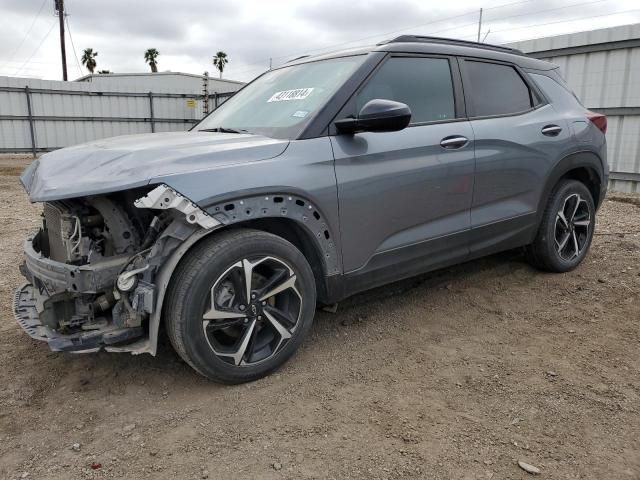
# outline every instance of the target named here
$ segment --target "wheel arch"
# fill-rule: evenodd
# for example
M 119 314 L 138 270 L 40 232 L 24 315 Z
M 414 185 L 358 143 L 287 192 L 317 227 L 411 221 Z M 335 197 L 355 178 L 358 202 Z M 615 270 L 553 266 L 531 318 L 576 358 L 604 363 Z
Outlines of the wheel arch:
M 601 188 L 601 180 L 596 170 L 591 167 L 584 166 L 574 168 L 563 174 L 560 180 L 567 179 L 573 179 L 581 182 L 587 187 L 591 194 L 596 208 L 598 208 L 600 204 Z
M 248 228 L 269 232 L 290 242 L 300 250 L 311 266 L 316 284 L 318 300 L 324 303 L 331 303 L 331 296 L 329 278 L 341 273 L 340 263 L 333 235 L 323 215 L 312 202 L 299 195 L 278 193 L 229 199 L 211 205 L 206 211 L 222 224 L 210 229 L 201 229 L 195 232 L 170 254 L 161 267 L 156 278 L 157 291 L 154 311 L 149 317 L 149 350 L 154 356 L 157 351 L 157 345 L 164 304 L 164 298 L 176 268 L 185 254 L 206 238 L 231 229 Z
M 325 277 L 341 273 L 341 261 L 339 254 L 337 239 L 325 215 L 318 207 L 316 203 L 300 192 L 265 192 L 261 191 L 221 198 L 205 207 L 207 212 L 225 227 L 241 227 L 254 228 L 267 231 L 283 237 L 298 247 L 308 258 L 312 266 L 322 267 Z
M 558 162 L 549 175 L 540 198 L 537 210 L 537 225 L 539 226 L 547 202 L 554 188 L 564 179 L 574 179 L 583 182 L 592 194 L 596 209 L 600 206 L 606 189 L 604 168 L 601 159 L 596 153 L 589 151 L 583 151 L 568 155 Z

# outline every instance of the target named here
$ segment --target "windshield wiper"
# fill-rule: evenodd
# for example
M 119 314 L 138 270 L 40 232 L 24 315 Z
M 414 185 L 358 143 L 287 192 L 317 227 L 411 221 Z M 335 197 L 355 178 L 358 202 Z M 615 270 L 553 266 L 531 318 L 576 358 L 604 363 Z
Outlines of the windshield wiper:
M 237 129 L 221 127 L 217 127 L 213 128 L 201 129 L 197 131 L 204 132 L 210 132 L 231 133 L 237 134 L 246 133 L 250 133 L 245 129 Z

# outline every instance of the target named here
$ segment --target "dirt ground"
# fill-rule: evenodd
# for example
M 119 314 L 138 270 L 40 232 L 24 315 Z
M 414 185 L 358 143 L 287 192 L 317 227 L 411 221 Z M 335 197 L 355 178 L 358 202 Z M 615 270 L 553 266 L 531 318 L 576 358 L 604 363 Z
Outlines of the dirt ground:
M 337 314 L 318 312 L 312 333 L 294 359 L 274 375 L 246 386 L 226 387 L 208 383 L 179 360 L 165 340 L 157 357 L 122 354 L 77 355 L 53 353 L 23 333 L 12 317 L 12 294 L 22 281 L 18 271 L 22 239 L 39 224 L 39 209 L 29 204 L 16 178 L 26 161 L 16 158 L 0 160 L 0 477 L 39 479 L 109 478 L 198 479 L 302 479 L 321 478 L 344 479 L 523 479 L 532 476 L 517 466 L 520 460 L 540 468 L 542 479 L 640 479 L 640 196 L 610 195 L 601 210 L 591 253 L 576 271 L 563 275 L 543 274 L 527 266 L 519 252 L 508 252 L 359 295 L 340 305 Z

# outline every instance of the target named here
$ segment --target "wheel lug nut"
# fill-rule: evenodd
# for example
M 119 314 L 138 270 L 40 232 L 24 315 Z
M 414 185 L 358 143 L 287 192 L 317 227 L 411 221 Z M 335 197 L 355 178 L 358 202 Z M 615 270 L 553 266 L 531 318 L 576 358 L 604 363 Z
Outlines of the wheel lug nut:
M 239 308 L 241 311 L 245 310 L 246 306 L 245 308 L 245 305 L 240 305 Z
M 258 320 L 262 320 L 262 316 L 260 315 L 256 318 L 258 318 Z
M 266 306 L 267 302 L 265 301 L 263 301 L 262 304 L 262 306 Z
M 246 318 L 244 320 L 245 325 L 247 323 L 248 323 L 249 320 Z

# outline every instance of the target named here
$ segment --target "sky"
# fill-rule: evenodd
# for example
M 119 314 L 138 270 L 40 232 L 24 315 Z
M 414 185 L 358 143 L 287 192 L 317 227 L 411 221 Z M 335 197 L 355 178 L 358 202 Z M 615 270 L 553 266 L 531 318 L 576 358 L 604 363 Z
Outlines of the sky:
M 476 1 L 376 0 L 309 0 L 301 1 L 263 0 L 138 0 L 64 0 L 68 27 L 66 37 L 69 80 L 89 73 L 78 62 L 85 47 L 97 51 L 97 70 L 105 69 L 118 73 L 149 71 L 142 56 L 147 48 L 159 50 L 158 71 L 178 71 L 201 74 L 205 71 L 218 76 L 211 59 L 218 50 L 224 51 L 230 59 L 222 77 L 247 82 L 267 69 L 271 61 L 274 67 L 299 56 L 370 44 L 402 34 L 430 35 L 473 40 L 477 38 L 479 8 L 484 8 L 482 34 L 488 43 L 502 43 L 640 22 L 640 3 L 636 0 L 497 0 Z M 54 13 L 54 0 L 0 0 L 0 75 L 29 77 L 62 80 L 58 23 Z

